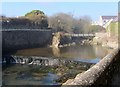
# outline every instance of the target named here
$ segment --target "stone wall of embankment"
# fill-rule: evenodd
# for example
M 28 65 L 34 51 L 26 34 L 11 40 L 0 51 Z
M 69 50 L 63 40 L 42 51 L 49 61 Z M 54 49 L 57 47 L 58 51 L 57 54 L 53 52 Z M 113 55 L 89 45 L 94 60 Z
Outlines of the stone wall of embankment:
M 120 65 L 120 50 L 119 52 L 117 48 L 116 50 L 115 50 L 102 59 L 102 60 L 88 70 L 87 71 L 77 75 L 74 79 L 70 79 L 66 81 L 63 85 L 63 87 L 66 85 L 80 85 L 85 87 L 87 86 L 91 87 L 93 86 L 97 87 L 101 85 L 111 85 L 113 76 L 114 76 L 115 72 L 117 72 L 118 68 L 116 67 L 120 66 L 119 63 Z
M 9 51 L 19 49 L 21 49 L 35 47 L 39 47 L 48 45 L 51 40 L 52 36 L 52 34 L 51 30 L 41 30 L 37 29 L 29 30 L 25 29 L 27 30 L 2 30 L 2 50 L 5 51 Z
M 109 33 L 96 33 L 94 38 L 93 39 L 93 44 L 100 44 L 104 47 L 109 47 L 114 49 L 118 48 L 118 36 L 116 35 L 117 36 L 113 35 L 115 36 L 109 36 Z

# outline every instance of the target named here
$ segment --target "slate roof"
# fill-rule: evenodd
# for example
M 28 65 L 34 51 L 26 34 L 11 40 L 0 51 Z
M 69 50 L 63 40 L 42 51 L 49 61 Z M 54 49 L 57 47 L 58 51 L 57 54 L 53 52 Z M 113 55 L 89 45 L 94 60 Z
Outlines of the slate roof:
M 104 19 L 114 19 L 118 16 L 101 16 L 103 20 Z
M 118 22 L 118 17 L 117 17 L 113 19 L 113 22 Z

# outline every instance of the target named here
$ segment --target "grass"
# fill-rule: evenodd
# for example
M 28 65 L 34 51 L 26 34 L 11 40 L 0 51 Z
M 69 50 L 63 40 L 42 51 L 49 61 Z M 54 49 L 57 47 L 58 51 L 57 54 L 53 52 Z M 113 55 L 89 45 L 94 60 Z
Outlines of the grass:
M 120 23 L 116 22 L 114 22 L 110 23 L 111 24 L 107 27 L 107 31 L 108 33 L 110 28 L 110 33 L 114 34 L 118 34 L 118 24 L 120 27 Z

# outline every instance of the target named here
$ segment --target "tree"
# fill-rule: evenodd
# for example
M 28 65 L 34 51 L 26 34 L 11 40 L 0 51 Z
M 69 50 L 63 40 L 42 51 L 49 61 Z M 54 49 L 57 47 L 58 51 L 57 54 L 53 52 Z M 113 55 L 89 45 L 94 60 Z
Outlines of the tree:
M 89 27 L 91 26 L 91 21 L 90 17 L 86 16 L 82 16 L 84 17 L 81 17 L 77 19 L 74 18 L 73 23 L 73 33 L 89 33 L 90 29 L 89 31 Z
M 75 34 L 79 33 L 83 33 L 82 28 L 83 25 L 82 24 L 80 20 L 78 19 L 74 19 L 73 22 L 73 33 L 77 33 Z
M 33 25 L 37 28 L 47 28 L 48 26 L 48 22 L 47 17 L 44 13 L 43 11 L 37 10 L 32 10 L 32 11 L 25 14 L 25 17 L 29 19 L 32 23 L 32 25 Z
M 89 33 L 93 33 L 100 32 L 105 32 L 107 30 L 105 28 L 99 25 L 91 25 L 89 28 Z
M 79 19 L 80 21 L 81 27 L 81 31 L 84 33 L 89 33 L 90 32 L 89 28 L 91 25 L 91 18 L 88 16 L 84 16 Z
M 32 10 L 32 11 L 25 14 L 25 17 L 31 17 L 39 15 L 45 15 L 43 11 L 37 10 Z
M 54 15 L 50 17 L 49 18 L 49 26 L 59 31 L 60 30 L 61 30 L 71 33 L 72 31 L 72 27 L 73 17 L 71 15 L 63 13 L 59 13 Z
M 70 33 L 89 33 L 89 29 L 91 22 L 91 21 L 90 17 L 86 16 L 79 18 L 80 19 L 73 18 L 73 16 L 69 14 L 63 13 L 59 13 L 54 15 L 50 17 L 49 18 L 49 26 L 58 30 L 62 30 L 66 31 Z

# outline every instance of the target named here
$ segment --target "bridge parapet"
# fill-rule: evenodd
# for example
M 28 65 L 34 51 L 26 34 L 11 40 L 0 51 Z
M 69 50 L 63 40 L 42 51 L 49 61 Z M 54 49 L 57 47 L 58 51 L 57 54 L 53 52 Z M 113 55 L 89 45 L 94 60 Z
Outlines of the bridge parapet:
M 116 72 L 118 66 L 120 62 L 120 57 L 119 59 L 120 55 L 120 50 L 119 52 L 117 48 L 116 50 L 115 50 L 102 59 L 102 60 L 95 65 L 85 72 L 81 74 L 78 74 L 74 79 L 70 79 L 66 81 L 63 85 L 63 87 L 66 85 L 80 85 L 85 87 L 88 86 L 93 87 L 91 86 L 106 85 L 112 84 L 111 83 L 114 72 Z

